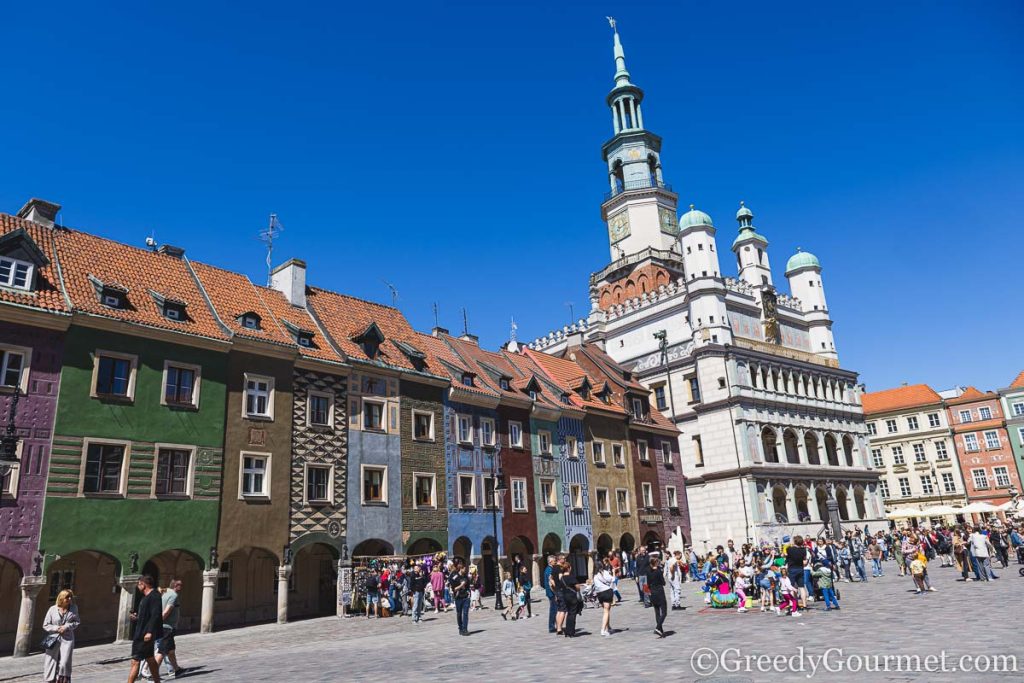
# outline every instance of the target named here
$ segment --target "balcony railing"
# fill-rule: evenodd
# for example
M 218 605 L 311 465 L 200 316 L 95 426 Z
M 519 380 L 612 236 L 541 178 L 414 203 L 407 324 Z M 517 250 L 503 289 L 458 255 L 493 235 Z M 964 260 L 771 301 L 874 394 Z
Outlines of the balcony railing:
M 616 183 L 616 188 L 605 195 L 605 201 L 606 201 L 626 191 L 654 188 L 660 188 L 672 191 L 671 185 L 665 183 L 653 177 Z

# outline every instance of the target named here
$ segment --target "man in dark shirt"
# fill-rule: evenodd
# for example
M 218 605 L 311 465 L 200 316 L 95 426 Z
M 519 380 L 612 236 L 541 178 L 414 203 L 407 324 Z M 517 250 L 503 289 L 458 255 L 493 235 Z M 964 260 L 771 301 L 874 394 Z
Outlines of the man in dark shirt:
M 152 576 L 144 575 L 138 580 L 137 588 L 144 596 L 139 604 L 137 613 L 130 616 L 135 623 L 131 656 L 132 660 L 128 683 L 134 683 L 137 679 L 142 661 L 146 661 L 155 683 L 160 683 L 159 667 L 155 659 L 155 642 L 163 631 L 161 595 L 154 588 L 155 582 Z
M 470 592 L 469 580 L 466 567 L 461 564 L 450 580 L 450 588 L 455 602 L 456 610 L 456 617 L 460 635 L 469 636 L 468 627 Z
M 422 617 L 425 588 L 429 580 L 422 565 L 418 564 L 414 568 L 410 580 L 410 590 L 413 597 L 412 614 L 414 623 L 419 623 Z
M 368 620 L 372 608 L 375 618 L 380 618 L 380 582 L 374 568 L 370 568 L 365 579 L 366 599 L 366 617 Z

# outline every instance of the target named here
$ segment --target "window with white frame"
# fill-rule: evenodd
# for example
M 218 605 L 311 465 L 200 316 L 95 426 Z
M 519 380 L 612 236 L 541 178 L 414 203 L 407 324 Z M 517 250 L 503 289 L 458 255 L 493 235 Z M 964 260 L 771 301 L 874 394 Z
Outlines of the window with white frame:
M 231 585 L 232 560 L 224 560 L 220 562 L 218 569 L 216 590 L 215 597 L 218 600 L 230 600 L 232 596 Z
M 362 504 L 388 504 L 387 472 L 387 467 L 383 466 L 361 465 L 362 491 Z
M 29 353 L 27 349 L 4 348 L 0 354 L 0 385 L 11 388 L 18 387 L 23 391 L 27 388 L 25 380 L 28 368 L 27 358 Z
M 240 497 L 270 497 L 270 455 L 261 453 L 250 453 L 242 452 L 241 459 Z
M 540 479 L 541 497 L 542 504 L 549 509 L 557 507 L 557 502 L 555 490 L 555 484 L 553 479 Z
M 385 402 L 366 398 L 363 398 L 362 405 L 362 426 L 363 430 L 372 431 L 384 431 L 385 427 L 383 422 L 384 418 Z
M 936 441 L 935 444 L 936 455 L 938 460 L 947 460 L 949 457 L 947 447 L 945 441 Z
M 956 492 L 956 486 L 954 474 L 946 472 L 941 474 L 944 491 L 948 493 L 952 493 Z
M 628 515 L 630 512 L 630 507 L 628 493 L 628 489 L 616 489 L 616 501 L 618 514 L 623 515 Z
M 960 410 L 959 413 L 960 423 L 969 423 L 972 421 L 971 410 Z
M 621 444 L 616 443 L 612 445 L 613 464 L 617 467 L 625 467 L 625 462 L 623 454 L 623 448 Z
M 884 499 L 888 499 L 890 496 L 888 482 L 884 480 L 879 481 L 879 490 L 881 495 Z
M 463 444 L 472 444 L 473 438 L 473 428 L 471 415 L 457 415 L 457 437 L 459 442 Z
M 671 441 L 662 441 L 660 444 L 660 449 L 661 451 L 663 464 L 669 467 L 674 466 L 674 459 Z
M 988 489 L 988 479 L 986 470 L 982 469 L 971 469 L 974 486 L 977 489 Z
M 993 468 L 993 472 L 996 486 L 1001 487 L 1009 487 L 1011 484 L 1011 480 L 1007 466 L 997 466 Z
M 458 481 L 459 506 L 462 508 L 476 508 L 475 483 L 475 476 L 471 475 L 459 474 Z
M 0 286 L 4 286 L 19 289 L 27 290 L 31 288 L 32 278 L 34 267 L 32 263 L 27 262 L 4 256 L 0 258 Z
M 570 484 L 570 498 L 572 506 L 575 510 L 583 510 L 583 490 L 581 485 L 577 484 Z
M 645 440 L 637 440 L 637 449 L 638 457 L 641 462 L 649 462 L 648 442 Z
M 414 473 L 413 481 L 414 491 L 414 504 L 416 508 L 432 508 L 436 507 L 435 497 L 436 489 L 436 475 L 429 473 Z
M 434 440 L 434 416 L 433 412 L 413 410 L 412 413 L 413 421 L 414 439 L 422 441 L 430 441 Z
M 119 494 L 123 492 L 123 484 L 124 480 L 126 444 L 120 443 L 87 442 L 84 475 L 82 485 L 82 494 Z
M 938 413 L 929 413 L 927 416 L 929 422 L 929 426 L 934 428 L 940 426 L 940 418 Z
M 674 486 L 666 486 L 666 496 L 667 506 L 671 509 L 676 509 L 679 507 L 678 502 L 677 488 Z
M 892 449 L 893 456 L 893 460 L 895 465 L 901 465 L 905 464 L 905 461 L 902 448 L 901 446 L 893 446 Z
M 538 436 L 540 451 L 542 455 L 552 455 L 551 437 L 550 432 L 543 430 L 538 430 Z
M 601 488 L 599 487 L 595 489 L 596 499 L 596 508 L 598 513 L 604 515 L 610 514 L 610 509 L 609 490 L 606 488 Z
M 643 401 L 638 398 L 632 398 L 631 402 L 632 406 L 632 412 L 634 417 L 638 419 L 644 417 L 643 405 Z
M 568 458 L 577 459 L 579 458 L 578 441 L 575 436 L 567 436 L 565 441 L 566 451 L 566 455 Z
M 511 483 L 512 506 L 513 512 L 524 512 L 528 511 L 527 481 L 523 478 L 512 478 Z
M 200 377 L 201 371 L 199 366 L 176 363 L 168 361 L 164 363 L 162 404 L 172 406 L 198 406 Z
M 982 406 L 978 408 L 980 420 L 987 420 L 992 419 L 992 411 L 990 407 L 986 406 Z
M 988 449 L 998 449 L 1001 445 L 999 436 L 997 430 L 989 430 L 984 432 L 984 437 L 987 450 Z
M 515 421 L 509 421 L 508 425 L 509 431 L 509 442 L 511 447 L 516 448 L 523 448 L 523 440 L 522 423 Z
M 921 475 L 921 481 L 922 491 L 924 495 L 932 495 L 934 492 L 934 488 L 931 476 L 929 475 Z
M 192 449 L 163 447 L 157 449 L 157 457 L 154 488 L 154 494 L 158 496 L 186 496 L 190 494 L 190 479 L 191 465 L 193 453 Z
M 965 447 L 967 451 L 976 451 L 980 450 L 979 445 L 977 434 L 974 433 L 964 434 L 964 439 Z
M 668 407 L 666 399 L 665 384 L 661 384 L 654 387 L 655 402 L 658 410 L 665 411 Z
M 594 463 L 598 465 L 605 465 L 606 463 L 604 451 L 604 443 L 596 440 L 592 442 L 592 454 Z
M 874 467 L 879 468 L 884 467 L 884 462 L 882 453 L 882 449 L 878 448 L 871 449 L 872 462 Z
M 495 421 L 491 418 L 480 418 L 481 442 L 484 447 L 493 447 L 495 444 Z
M 897 422 L 895 419 L 886 420 L 887 433 L 895 433 L 898 431 Z
M 916 443 L 912 446 L 914 454 L 915 462 L 925 462 L 927 459 L 925 451 L 924 444 Z
M 482 476 L 483 492 L 483 499 L 484 507 L 488 509 L 497 508 L 497 503 L 495 493 L 495 478 L 490 476 Z
M 642 492 L 643 504 L 645 508 L 654 508 L 653 491 L 652 484 L 648 482 L 642 482 Z
M 1012 404 L 1012 411 L 1015 416 L 1024 416 L 1024 402 L 1016 402 Z
M 1024 445 L 1024 427 L 1019 427 L 1018 430 L 1018 438 L 1019 442 L 1023 447 Z
M 95 353 L 92 396 L 133 399 L 137 360 L 137 356 L 101 351 Z
M 272 377 L 253 375 L 246 373 L 245 378 L 244 416 L 252 418 L 273 418 L 273 401 L 274 381 Z
M 919 426 L 918 419 L 916 416 L 908 416 L 907 419 L 908 429 L 912 431 L 918 430 Z
M 329 427 L 333 427 L 334 423 L 334 397 L 332 393 L 309 391 L 307 401 L 307 418 L 309 426 Z
M 307 504 L 329 504 L 333 502 L 333 488 L 331 484 L 332 476 L 332 467 L 323 465 L 306 465 L 305 495 Z
M 898 479 L 901 497 L 909 497 L 911 494 L 911 490 L 909 478 L 905 477 L 902 477 Z
M 869 435 L 876 435 L 877 433 L 877 427 L 875 423 L 870 421 L 867 425 Z

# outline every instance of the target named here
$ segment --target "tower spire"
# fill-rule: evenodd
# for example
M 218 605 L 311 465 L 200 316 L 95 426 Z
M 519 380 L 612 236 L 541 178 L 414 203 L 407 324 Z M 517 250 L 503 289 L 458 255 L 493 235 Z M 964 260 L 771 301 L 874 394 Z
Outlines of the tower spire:
M 616 68 L 615 77 L 616 87 L 627 85 L 631 85 L 629 72 L 626 68 L 624 51 L 619 34 L 617 30 L 617 23 L 615 19 L 609 16 L 607 19 L 613 31 L 613 51 Z

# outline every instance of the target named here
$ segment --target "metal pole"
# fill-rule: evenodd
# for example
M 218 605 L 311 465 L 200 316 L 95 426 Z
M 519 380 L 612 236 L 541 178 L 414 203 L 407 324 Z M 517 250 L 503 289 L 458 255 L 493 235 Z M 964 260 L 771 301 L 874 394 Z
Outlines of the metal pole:
M 497 611 L 504 609 L 501 593 L 501 587 L 498 534 L 497 525 L 497 489 L 498 485 L 497 476 L 494 469 L 494 462 L 492 457 L 492 526 L 493 541 L 492 552 L 495 592 L 495 604 L 494 609 Z

